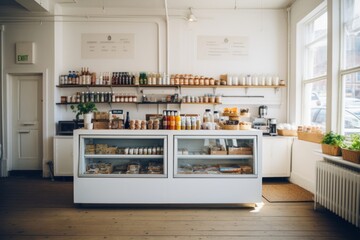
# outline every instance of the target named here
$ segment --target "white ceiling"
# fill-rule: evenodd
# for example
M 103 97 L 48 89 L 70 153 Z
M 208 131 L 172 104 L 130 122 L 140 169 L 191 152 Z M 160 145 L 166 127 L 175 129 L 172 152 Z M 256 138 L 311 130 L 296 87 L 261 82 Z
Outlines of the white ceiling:
M 183 10 L 191 7 L 194 9 L 264 9 L 284 9 L 291 5 L 296 0 L 167 0 L 168 9 L 174 9 Z M 74 10 L 77 8 L 108 8 L 117 9 L 115 8 L 124 9 L 164 9 L 164 0 L 27 0 L 27 1 L 42 5 L 42 1 L 47 1 L 51 7 L 57 4 L 65 8 L 73 8 Z M 25 8 L 15 0 L 0 0 L 0 13 L 9 13 L 9 11 L 24 12 L 31 12 L 31 10 Z
M 282 9 L 288 7 L 295 0 L 167 0 L 168 8 L 171 9 L 186 9 L 190 7 L 201 9 L 225 9 L 244 8 L 252 8 L 256 9 L 259 8 Z M 108 8 L 147 8 L 156 9 L 164 7 L 164 0 L 54 0 L 63 6 L 68 5 L 72 7 L 90 7 L 99 8 L 103 7 Z

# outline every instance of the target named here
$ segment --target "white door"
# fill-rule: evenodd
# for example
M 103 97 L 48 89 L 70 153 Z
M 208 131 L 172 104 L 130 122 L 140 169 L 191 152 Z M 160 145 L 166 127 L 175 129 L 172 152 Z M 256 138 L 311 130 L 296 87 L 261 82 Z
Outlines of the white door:
M 42 170 L 42 148 L 41 144 L 42 128 L 42 107 L 41 100 L 42 79 L 41 75 L 22 75 L 20 76 L 13 76 L 12 83 L 12 103 L 7 105 L 11 106 L 12 112 L 12 120 L 11 122 L 13 127 L 12 136 L 12 170 Z

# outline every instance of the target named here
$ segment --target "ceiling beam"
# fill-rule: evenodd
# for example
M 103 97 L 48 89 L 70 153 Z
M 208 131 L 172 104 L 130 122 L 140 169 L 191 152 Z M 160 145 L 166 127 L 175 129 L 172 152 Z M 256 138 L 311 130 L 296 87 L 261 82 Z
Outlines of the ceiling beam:
M 26 9 L 31 12 L 49 12 L 50 8 L 49 0 L 16 0 L 17 4 L 18 3 Z

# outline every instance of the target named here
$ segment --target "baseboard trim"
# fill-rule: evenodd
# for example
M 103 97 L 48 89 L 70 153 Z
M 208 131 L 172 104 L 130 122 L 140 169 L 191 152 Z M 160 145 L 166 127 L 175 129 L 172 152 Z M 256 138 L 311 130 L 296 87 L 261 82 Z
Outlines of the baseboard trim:
M 292 183 L 296 184 L 305 189 L 309 191 L 314 194 L 315 192 L 315 182 L 312 182 L 308 180 L 300 175 L 296 173 L 292 172 L 290 177 L 289 180 Z

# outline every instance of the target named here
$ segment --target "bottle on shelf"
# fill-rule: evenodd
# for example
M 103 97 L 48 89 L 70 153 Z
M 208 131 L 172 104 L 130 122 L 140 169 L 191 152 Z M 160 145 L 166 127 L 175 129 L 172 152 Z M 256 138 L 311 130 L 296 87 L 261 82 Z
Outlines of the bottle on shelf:
M 127 112 L 125 123 L 124 125 L 125 129 L 130 129 L 130 119 L 129 112 Z
M 165 109 L 163 112 L 163 119 L 162 117 L 163 123 L 163 129 L 167 129 L 168 124 L 167 121 L 167 112 Z
M 170 130 L 175 130 L 176 128 L 176 119 L 174 113 L 174 111 L 171 111 L 170 114 Z
M 181 118 L 180 113 L 179 111 L 175 111 L 176 115 L 175 113 L 175 129 L 177 130 L 181 130 L 181 126 L 182 122 Z
M 214 111 L 214 116 L 213 114 L 214 121 L 215 123 L 219 123 L 220 119 L 220 116 L 218 111 Z

